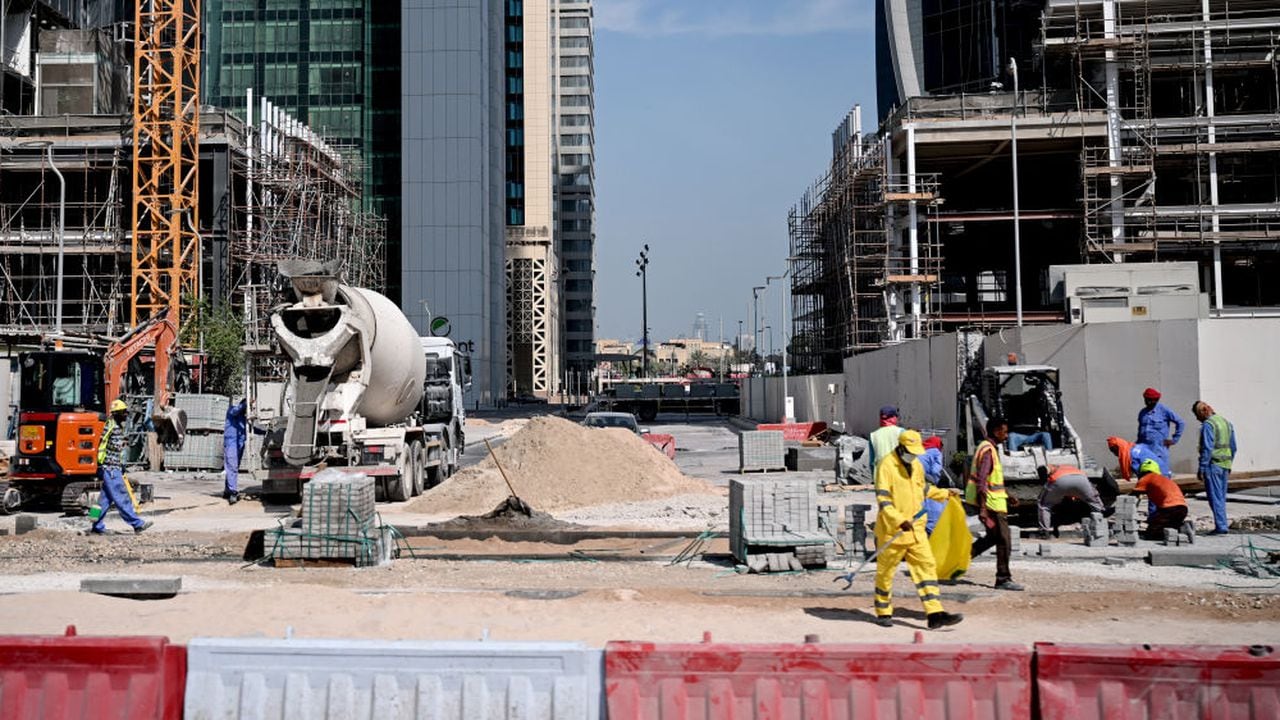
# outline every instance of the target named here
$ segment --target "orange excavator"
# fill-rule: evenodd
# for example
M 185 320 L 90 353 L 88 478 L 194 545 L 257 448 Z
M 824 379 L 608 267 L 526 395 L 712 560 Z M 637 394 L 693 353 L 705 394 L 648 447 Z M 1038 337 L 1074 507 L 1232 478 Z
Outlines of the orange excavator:
M 3 488 L 0 511 L 8 515 L 32 504 L 49 503 L 56 498 L 64 512 L 79 513 L 87 509 L 99 485 L 97 474 L 97 449 L 109 404 L 119 397 L 131 406 L 127 425 L 135 462 L 147 459 L 147 442 L 138 442 L 153 427 L 160 445 L 180 448 L 186 425 L 185 413 L 171 406 L 172 393 L 186 382 L 185 363 L 177 342 L 177 326 L 165 315 L 142 324 L 109 345 L 104 352 L 59 349 L 26 352 L 19 355 L 18 425 L 16 455 L 12 460 L 8 485 Z M 148 355 L 154 358 L 150 373 L 145 366 Z

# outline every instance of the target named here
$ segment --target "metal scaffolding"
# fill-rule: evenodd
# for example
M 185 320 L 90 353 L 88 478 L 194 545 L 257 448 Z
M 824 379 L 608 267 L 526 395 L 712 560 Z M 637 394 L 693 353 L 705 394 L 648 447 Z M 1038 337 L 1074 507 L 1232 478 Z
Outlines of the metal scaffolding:
M 788 221 L 794 273 L 792 284 L 793 352 L 796 367 L 803 372 L 840 372 L 843 359 L 853 353 L 935 333 L 939 330 L 938 307 L 942 254 L 933 218 L 940 201 L 936 174 L 897 172 L 883 140 L 863 137 L 856 129 L 856 110 L 836 134 L 831 166 L 790 211 Z
M 1093 3 L 1049 3 L 1043 19 L 1042 46 L 1047 65 L 1071 65 L 1078 108 L 1106 112 L 1108 130 L 1105 144 L 1085 144 L 1081 156 L 1082 200 L 1084 214 L 1083 253 L 1089 261 L 1120 261 L 1138 259 L 1206 259 L 1213 272 L 1214 307 L 1223 308 L 1223 252 L 1270 247 L 1280 239 L 1280 204 L 1274 191 L 1279 144 L 1274 133 L 1280 117 L 1280 73 L 1276 49 L 1280 42 L 1280 6 L 1262 1 L 1150 0 L 1138 4 L 1106 0 Z

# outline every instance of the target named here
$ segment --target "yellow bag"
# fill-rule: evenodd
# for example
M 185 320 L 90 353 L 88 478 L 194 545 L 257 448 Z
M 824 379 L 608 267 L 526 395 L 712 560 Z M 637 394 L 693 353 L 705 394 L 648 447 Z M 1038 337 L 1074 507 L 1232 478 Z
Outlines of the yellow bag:
M 958 498 L 952 496 L 947 502 L 930 538 L 930 544 L 936 564 L 939 579 L 956 580 L 967 572 L 971 560 L 972 536 L 967 526 L 966 514 Z

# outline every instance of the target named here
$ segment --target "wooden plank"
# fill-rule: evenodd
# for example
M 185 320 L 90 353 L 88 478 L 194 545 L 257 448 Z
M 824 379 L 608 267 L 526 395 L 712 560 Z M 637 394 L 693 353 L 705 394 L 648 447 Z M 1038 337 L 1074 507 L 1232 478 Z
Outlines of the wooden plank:
M 930 274 L 920 274 L 916 275 L 888 275 L 885 279 L 886 283 L 929 283 L 937 281 L 938 276 Z
M 1154 169 L 1152 165 L 1123 165 L 1114 167 L 1108 166 L 1088 167 L 1084 168 L 1084 175 L 1088 176 L 1111 175 L 1148 175 L 1152 173 Z

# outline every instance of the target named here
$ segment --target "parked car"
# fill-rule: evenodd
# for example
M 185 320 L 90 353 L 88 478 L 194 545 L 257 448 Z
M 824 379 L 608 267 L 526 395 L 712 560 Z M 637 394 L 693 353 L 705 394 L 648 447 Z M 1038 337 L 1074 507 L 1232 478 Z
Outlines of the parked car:
M 620 412 L 592 412 L 587 414 L 582 424 L 589 427 L 602 428 L 625 428 L 638 435 L 648 434 L 648 429 L 639 427 L 636 417 L 632 413 Z

